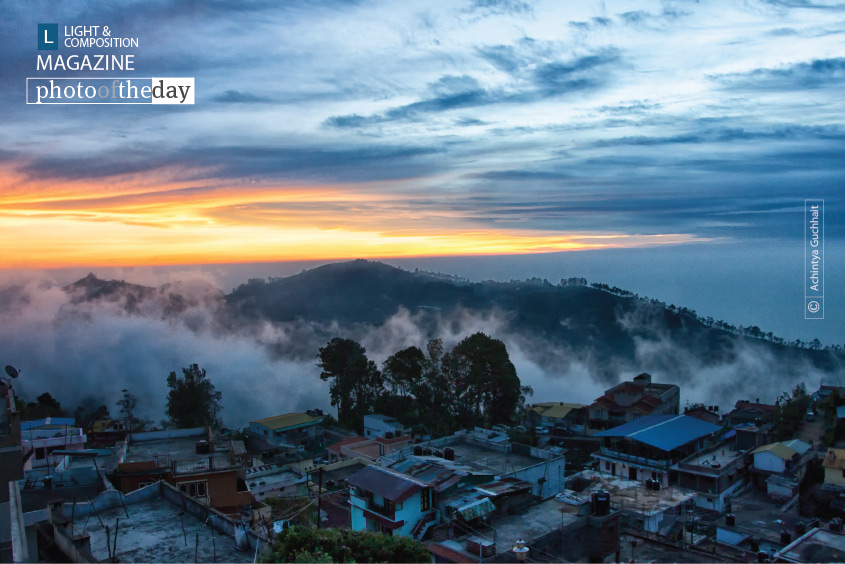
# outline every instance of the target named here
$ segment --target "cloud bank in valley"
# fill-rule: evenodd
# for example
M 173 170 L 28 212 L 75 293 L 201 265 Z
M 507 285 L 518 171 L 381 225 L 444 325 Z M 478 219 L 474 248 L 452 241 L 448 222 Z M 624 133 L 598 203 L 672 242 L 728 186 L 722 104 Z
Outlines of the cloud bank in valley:
M 0 289 L 0 346 L 4 362 L 23 369 L 15 388 L 29 401 L 47 390 L 69 410 L 84 402 L 105 403 L 113 412 L 123 387 L 140 397 L 139 412 L 157 422 L 164 418 L 167 374 L 197 362 L 205 370 L 223 397 L 225 425 L 243 427 L 249 419 L 316 407 L 329 408 L 328 385 L 320 380 L 315 357 L 319 348 L 336 335 L 356 339 L 367 348 L 369 356 L 380 364 L 391 354 L 409 345 L 423 347 L 430 338 L 442 338 L 447 350 L 472 333 L 482 331 L 504 341 L 522 382 L 535 390 L 534 401 L 565 401 L 589 403 L 611 385 L 646 370 L 658 381 L 681 384 L 683 401 L 717 403 L 726 408 L 741 397 L 773 401 L 776 395 L 802 381 L 813 390 L 826 375 L 802 361 L 785 362 L 740 342 L 725 362 L 709 362 L 696 346 L 680 347 L 646 315 L 619 316 L 617 322 L 624 328 L 653 326 L 648 337 L 637 337 L 634 361 L 599 357 L 590 347 L 574 348 L 513 330 L 509 313 L 499 310 L 412 313 L 401 308 L 381 326 L 300 321 L 280 323 L 234 316 L 207 277 L 196 277 L 188 283 L 173 282 L 147 291 L 141 299 L 130 289 L 92 300 L 82 300 L 80 292 L 70 293 L 54 282 L 34 280 Z

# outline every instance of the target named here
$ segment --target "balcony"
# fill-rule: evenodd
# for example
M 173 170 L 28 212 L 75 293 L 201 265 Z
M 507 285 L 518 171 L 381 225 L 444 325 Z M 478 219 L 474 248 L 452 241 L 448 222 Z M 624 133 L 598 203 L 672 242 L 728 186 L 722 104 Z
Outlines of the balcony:
M 668 470 L 673 463 L 673 460 L 662 460 L 652 459 L 644 457 L 632 455 L 613 450 L 606 447 L 601 447 L 600 451 L 600 455 L 619 461 L 627 462 L 664 470 Z

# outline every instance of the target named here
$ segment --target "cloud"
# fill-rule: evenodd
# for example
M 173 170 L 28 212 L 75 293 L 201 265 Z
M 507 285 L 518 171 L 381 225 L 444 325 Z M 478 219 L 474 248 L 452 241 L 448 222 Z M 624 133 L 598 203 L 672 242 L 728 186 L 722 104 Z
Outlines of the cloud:
M 789 90 L 798 90 L 815 89 L 839 85 L 845 76 L 845 58 L 841 57 L 818 59 L 807 62 L 802 62 L 770 68 L 759 68 L 743 72 L 712 75 L 711 78 L 721 83 L 724 87 L 745 90 L 770 91 L 775 92 Z
M 239 91 L 235 90 L 229 90 L 214 96 L 211 99 L 212 101 L 220 103 L 271 103 L 272 99 L 265 97 Z

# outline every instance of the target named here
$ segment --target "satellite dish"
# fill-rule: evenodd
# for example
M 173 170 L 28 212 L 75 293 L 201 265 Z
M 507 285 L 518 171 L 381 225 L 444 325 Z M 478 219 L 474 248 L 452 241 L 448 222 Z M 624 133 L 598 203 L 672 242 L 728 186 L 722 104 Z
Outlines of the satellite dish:
M 5 367 L 5 371 L 12 379 L 16 379 L 18 377 L 19 373 L 17 369 L 10 365 L 6 365 Z

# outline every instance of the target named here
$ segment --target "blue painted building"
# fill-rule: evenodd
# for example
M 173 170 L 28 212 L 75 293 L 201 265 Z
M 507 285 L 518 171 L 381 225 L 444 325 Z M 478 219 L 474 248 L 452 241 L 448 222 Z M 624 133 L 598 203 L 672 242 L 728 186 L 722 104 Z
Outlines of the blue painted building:
M 421 538 L 427 529 L 439 523 L 439 515 L 434 507 L 432 489 L 427 483 L 397 472 L 377 466 L 368 466 L 347 479 L 351 489 L 350 497 L 351 511 L 351 529 L 359 531 L 378 531 L 389 535 L 406 536 Z

